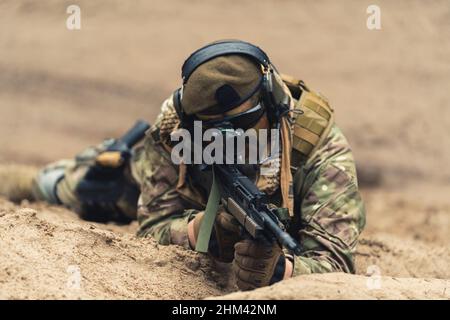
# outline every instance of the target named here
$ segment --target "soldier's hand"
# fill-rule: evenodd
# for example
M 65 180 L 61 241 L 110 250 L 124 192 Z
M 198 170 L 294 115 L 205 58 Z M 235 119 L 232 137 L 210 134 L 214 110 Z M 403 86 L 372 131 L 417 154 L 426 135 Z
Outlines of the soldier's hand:
M 221 207 L 217 215 L 214 226 L 214 232 L 212 236 L 212 244 L 210 247 L 210 251 L 213 256 L 218 260 L 222 262 L 231 263 L 234 257 L 234 247 L 237 242 L 241 239 L 242 229 L 238 221 L 230 214 L 226 210 Z
M 234 257 L 234 246 L 241 238 L 241 228 L 237 220 L 222 207 L 221 206 L 217 214 L 209 246 L 209 253 L 217 260 L 228 263 L 232 262 Z M 195 248 L 196 243 L 204 213 L 200 212 L 188 225 L 188 235 L 191 248 Z
M 233 265 L 233 271 L 235 275 L 237 287 L 242 290 L 251 290 L 256 288 L 270 285 L 283 279 L 291 277 L 293 266 L 291 261 L 286 259 L 280 246 L 276 243 L 271 244 L 260 242 L 254 240 L 246 239 L 235 244 L 235 255 Z

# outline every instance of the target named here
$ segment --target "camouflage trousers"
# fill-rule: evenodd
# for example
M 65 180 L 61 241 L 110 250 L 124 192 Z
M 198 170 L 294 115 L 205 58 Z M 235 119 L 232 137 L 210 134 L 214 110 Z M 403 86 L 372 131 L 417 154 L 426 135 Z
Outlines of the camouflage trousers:
M 137 202 L 139 195 L 139 187 L 131 173 L 131 169 L 129 164 L 120 169 L 100 168 L 95 164 L 95 157 L 102 148 L 102 145 L 95 147 L 90 147 L 72 159 L 58 161 L 50 164 L 41 170 L 34 179 L 32 185 L 32 192 L 35 199 L 55 204 L 61 204 L 78 213 L 80 217 L 86 220 L 101 222 L 113 221 L 121 223 L 127 223 L 136 218 Z
M 125 223 L 138 219 L 140 226 L 136 235 L 144 237 L 148 236 L 152 237 L 161 244 L 176 244 L 188 247 L 187 234 L 187 223 L 194 218 L 198 209 L 185 210 L 189 208 L 198 208 L 198 205 L 188 203 L 181 198 L 175 189 L 178 178 L 178 169 L 173 166 L 167 153 L 159 145 L 155 145 L 151 137 L 147 137 L 143 146 L 135 149 L 132 157 L 124 169 L 118 173 L 110 172 L 92 177 L 89 172 L 96 167 L 95 158 L 104 149 L 103 145 L 88 148 L 72 159 L 61 160 L 50 164 L 40 170 L 33 180 L 32 187 L 33 199 L 63 205 L 76 212 L 82 219 L 99 222 L 107 222 L 111 221 Z M 162 201 L 165 205 L 158 205 Z

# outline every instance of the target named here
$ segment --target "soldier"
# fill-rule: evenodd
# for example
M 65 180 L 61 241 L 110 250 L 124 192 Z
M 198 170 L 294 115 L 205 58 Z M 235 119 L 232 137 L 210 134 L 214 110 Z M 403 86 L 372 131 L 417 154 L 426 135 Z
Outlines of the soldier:
M 296 256 L 276 243 L 252 240 L 244 236 L 238 222 L 221 206 L 217 213 L 208 251 L 212 258 L 232 264 L 238 287 L 243 290 L 266 286 L 283 279 L 302 274 L 329 272 L 355 272 L 353 254 L 359 236 L 365 224 L 365 209 L 359 192 L 353 156 L 344 135 L 334 122 L 333 110 L 325 98 L 307 87 L 303 82 L 279 73 L 262 50 L 246 42 L 226 40 L 212 43 L 194 52 L 185 62 L 182 69 L 183 85 L 162 104 L 161 111 L 151 129 L 147 131 L 143 145 L 135 149 L 133 156 L 120 175 L 112 175 L 102 178 L 87 178 L 86 174 L 95 163 L 98 156 L 107 147 L 108 141 L 95 148 L 89 148 L 75 159 L 57 162 L 40 171 L 33 179 L 32 198 L 65 205 L 79 213 L 82 218 L 99 221 L 113 220 L 125 222 L 137 217 L 139 224 L 138 236 L 151 236 L 161 244 L 176 244 L 193 250 L 196 246 L 211 185 L 205 177 L 212 173 L 199 172 L 194 165 L 175 164 L 171 154 L 174 144 L 170 136 L 182 128 L 190 128 L 195 120 L 202 121 L 205 129 L 225 121 L 235 129 L 277 129 L 280 135 L 280 153 L 270 161 L 247 167 L 246 173 L 255 183 L 257 187 L 268 195 L 272 205 L 284 209 L 288 216 L 289 224 L 288 232 L 299 242 L 302 251 L 300 256 Z M 275 169 L 262 174 L 268 165 Z

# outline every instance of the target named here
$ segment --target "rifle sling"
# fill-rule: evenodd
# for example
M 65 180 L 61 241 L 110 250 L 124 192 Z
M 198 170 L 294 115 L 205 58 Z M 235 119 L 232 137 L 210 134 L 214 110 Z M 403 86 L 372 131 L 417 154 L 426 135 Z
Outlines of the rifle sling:
M 195 250 L 199 252 L 206 253 L 208 250 L 211 234 L 219 206 L 220 198 L 220 193 L 219 189 L 218 184 L 215 177 L 214 165 L 212 169 L 213 180 L 211 190 L 208 199 L 203 218 L 201 223 L 196 245 Z

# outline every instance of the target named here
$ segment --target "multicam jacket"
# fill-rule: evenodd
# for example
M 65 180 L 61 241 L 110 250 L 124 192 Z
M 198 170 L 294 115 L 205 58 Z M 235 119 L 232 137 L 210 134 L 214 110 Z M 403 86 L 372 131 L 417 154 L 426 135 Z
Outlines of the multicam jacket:
M 294 215 L 289 232 L 299 241 L 302 249 L 302 255 L 294 259 L 294 275 L 337 271 L 354 272 L 353 254 L 359 236 L 365 224 L 365 209 L 359 192 L 354 160 L 350 147 L 342 132 L 337 126 L 333 125 L 327 136 L 302 165 L 293 172 L 294 196 Z M 187 236 L 187 224 L 204 207 L 207 194 L 202 194 L 195 190 L 181 192 L 177 187 L 179 180 L 179 167 L 172 163 L 170 152 L 166 143 L 178 120 L 170 97 L 163 104 L 152 130 L 147 135 L 143 147 L 136 155 L 131 166 L 133 176 L 142 188 L 138 203 L 138 217 L 139 225 L 138 236 L 153 236 L 160 244 L 176 244 L 189 248 Z M 270 198 L 274 204 L 280 204 L 279 192 L 274 192 Z

